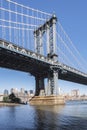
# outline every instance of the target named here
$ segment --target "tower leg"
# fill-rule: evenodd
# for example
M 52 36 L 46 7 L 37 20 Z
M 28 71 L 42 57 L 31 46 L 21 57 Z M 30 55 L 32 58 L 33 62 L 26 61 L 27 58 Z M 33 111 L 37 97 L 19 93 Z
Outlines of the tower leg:
M 58 71 L 57 70 L 53 70 L 53 73 L 51 79 L 51 83 L 50 81 L 51 85 L 50 83 L 51 89 L 51 95 L 58 95 Z
M 36 82 L 36 85 L 35 96 L 39 96 L 40 91 L 39 82 L 39 78 L 37 77 L 35 78 Z
M 39 96 L 40 95 L 41 96 L 45 94 L 44 82 L 44 78 L 42 77 L 38 78 L 40 77 L 36 77 L 36 89 L 35 96 Z
M 44 78 L 40 78 L 39 82 L 40 88 L 40 94 L 38 95 L 43 96 L 45 95 L 45 91 L 44 82 Z
M 53 76 L 54 86 L 54 90 L 53 91 L 54 95 L 58 95 L 58 71 L 54 70 L 53 72 Z
M 47 95 L 51 95 L 51 76 L 49 72 L 48 76 L 47 85 L 48 83 L 47 88 Z

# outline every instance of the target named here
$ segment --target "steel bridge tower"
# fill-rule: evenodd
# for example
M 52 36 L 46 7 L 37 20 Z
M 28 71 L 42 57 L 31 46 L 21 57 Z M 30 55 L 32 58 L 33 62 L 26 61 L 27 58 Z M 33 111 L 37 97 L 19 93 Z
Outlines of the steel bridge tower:
M 47 56 L 48 58 L 54 60 L 52 61 L 57 62 L 58 56 L 57 57 L 56 46 L 56 27 L 57 19 L 55 15 L 52 16 L 52 17 L 41 26 L 34 31 L 35 47 L 35 52 L 39 54 L 43 54 L 43 39 L 42 39 L 45 32 L 46 36 L 46 39 L 47 43 L 46 41 L 47 51 Z M 55 69 L 57 68 L 53 66 L 53 68 L 51 65 L 48 75 L 48 87 L 50 88 L 49 91 L 50 95 L 57 95 L 58 93 L 58 82 L 57 84 L 58 80 L 58 69 Z M 36 91 L 35 95 L 37 96 L 41 94 L 42 95 L 44 95 L 45 94 L 44 89 L 45 91 L 44 86 L 44 77 L 37 75 L 36 78 Z

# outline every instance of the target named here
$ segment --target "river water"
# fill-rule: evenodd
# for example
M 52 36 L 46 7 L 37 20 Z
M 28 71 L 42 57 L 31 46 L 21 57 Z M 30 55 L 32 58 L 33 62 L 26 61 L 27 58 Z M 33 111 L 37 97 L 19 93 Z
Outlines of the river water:
M 71 102 L 67 102 L 66 105 L 62 106 L 37 106 L 23 105 L 12 107 L 0 107 L 0 130 L 87 130 L 87 101 L 73 101 Z

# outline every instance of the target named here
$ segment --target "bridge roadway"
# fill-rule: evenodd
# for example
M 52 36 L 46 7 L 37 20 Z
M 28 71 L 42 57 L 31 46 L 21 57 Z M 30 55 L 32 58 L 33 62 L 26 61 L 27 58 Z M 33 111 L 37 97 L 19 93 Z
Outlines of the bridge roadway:
M 58 76 L 59 74 L 58 78 L 64 80 L 71 81 L 73 82 L 82 84 L 87 85 L 87 74 L 84 73 L 80 71 L 68 66 L 58 62 L 54 62 L 51 58 L 50 60 L 49 58 L 44 56 L 31 51 L 26 49 L 24 49 L 21 47 L 11 43 L 4 40 L 0 39 L 0 67 L 7 68 L 11 69 L 16 70 L 27 72 L 34 76 L 38 76 L 37 75 L 44 77 L 45 78 L 49 77 L 48 76 L 49 71 L 51 73 L 53 68 L 57 69 L 58 71 Z

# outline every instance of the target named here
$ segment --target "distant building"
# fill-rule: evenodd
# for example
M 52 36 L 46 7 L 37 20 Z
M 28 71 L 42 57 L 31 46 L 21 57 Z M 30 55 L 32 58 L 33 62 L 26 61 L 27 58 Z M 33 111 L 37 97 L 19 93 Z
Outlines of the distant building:
M 34 94 L 33 90 L 29 90 L 29 94 L 30 96 L 34 96 Z
M 0 94 L 0 102 L 4 101 L 3 100 L 3 98 L 4 96 Z
M 27 90 L 25 90 L 24 94 L 28 95 L 29 94 Z
M 29 90 L 30 94 L 33 94 L 33 90 Z
M 11 93 L 14 93 L 15 92 L 14 88 L 11 88 Z
M 8 95 L 9 93 L 7 89 L 4 90 L 4 95 Z
M 21 94 L 24 94 L 25 92 L 24 88 L 21 88 L 20 91 Z
M 19 89 L 21 90 L 19 92 L 17 88 L 11 88 L 11 93 L 14 93 L 16 97 L 17 97 L 21 99 L 21 102 L 26 103 L 27 101 L 28 103 L 32 96 L 33 97 L 34 96 L 34 92 L 35 91 L 31 90 L 28 91 L 23 88 Z
M 11 93 L 18 94 L 18 89 L 16 88 L 11 88 Z
M 71 91 L 71 96 L 76 97 L 80 96 L 80 94 L 79 89 L 76 89 Z

